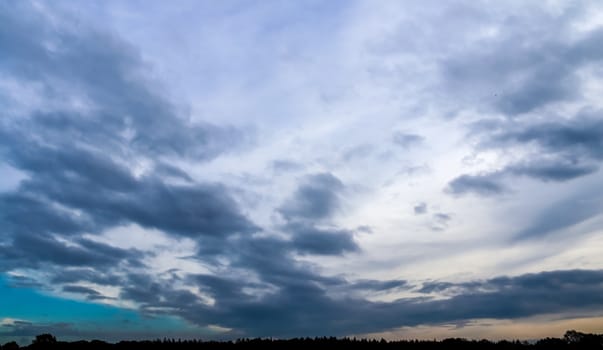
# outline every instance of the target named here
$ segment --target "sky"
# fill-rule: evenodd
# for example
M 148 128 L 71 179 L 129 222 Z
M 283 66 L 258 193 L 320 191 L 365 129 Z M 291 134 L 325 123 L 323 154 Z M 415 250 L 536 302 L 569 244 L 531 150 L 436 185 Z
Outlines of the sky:
M 27 343 L 37 334 L 51 332 L 60 339 L 233 338 L 248 337 L 349 336 L 440 339 L 457 336 L 480 339 L 560 337 L 566 329 L 603 333 L 603 101 L 603 4 L 599 1 L 312 1 L 186 1 L 0 1 L 0 340 Z

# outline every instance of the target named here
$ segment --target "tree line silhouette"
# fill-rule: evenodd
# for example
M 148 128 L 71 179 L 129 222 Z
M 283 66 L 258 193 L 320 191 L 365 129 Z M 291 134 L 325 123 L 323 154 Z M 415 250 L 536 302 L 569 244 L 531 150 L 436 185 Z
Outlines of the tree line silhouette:
M 37 335 L 30 345 L 21 347 L 14 341 L 0 346 L 0 350 L 8 350 L 29 349 L 33 350 L 42 349 L 120 350 L 155 349 L 197 349 L 202 350 L 221 349 L 309 349 L 318 348 L 341 349 L 385 349 L 390 350 L 457 349 L 470 350 L 485 349 L 508 350 L 518 349 L 525 350 L 550 350 L 565 349 L 569 350 L 586 349 L 603 349 L 603 334 L 590 334 L 571 330 L 566 332 L 563 338 L 546 338 L 531 342 L 515 340 L 511 341 L 503 340 L 495 342 L 487 340 L 469 340 L 462 338 L 451 338 L 440 341 L 418 340 L 404 340 L 388 341 L 384 340 L 328 337 L 281 339 L 268 339 L 264 338 L 246 339 L 238 339 L 234 341 L 216 341 L 163 339 L 135 341 L 121 341 L 117 343 L 110 343 L 98 340 L 87 341 L 83 340 L 71 342 L 58 341 L 55 336 L 48 334 Z

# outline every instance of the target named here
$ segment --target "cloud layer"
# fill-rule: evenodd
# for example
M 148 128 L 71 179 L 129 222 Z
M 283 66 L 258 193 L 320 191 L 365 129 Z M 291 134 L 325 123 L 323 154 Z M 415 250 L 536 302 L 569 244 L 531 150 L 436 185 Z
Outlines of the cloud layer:
M 603 312 L 603 261 L 600 256 L 603 195 L 600 187 L 603 152 L 603 106 L 600 101 L 603 51 L 599 4 L 476 4 L 457 1 L 447 4 L 341 2 L 292 4 L 215 4 L 181 1 L 182 7 L 169 12 L 156 2 L 138 12 L 121 3 L 44 6 L 38 2 L 0 3 L 0 53 L 0 87 L 0 230 L 0 268 L 9 286 L 2 293 L 20 292 L 24 299 L 80 300 L 72 308 L 103 307 L 127 311 L 128 331 L 100 327 L 98 333 L 78 326 L 77 316 L 69 315 L 3 314 L 1 337 L 34 335 L 44 330 L 65 336 L 108 337 L 111 333 L 144 337 L 149 329 L 187 336 L 199 333 L 209 337 L 355 335 L 487 318 L 505 320 L 556 314 L 568 318 Z M 97 308 L 90 324 L 108 322 Z

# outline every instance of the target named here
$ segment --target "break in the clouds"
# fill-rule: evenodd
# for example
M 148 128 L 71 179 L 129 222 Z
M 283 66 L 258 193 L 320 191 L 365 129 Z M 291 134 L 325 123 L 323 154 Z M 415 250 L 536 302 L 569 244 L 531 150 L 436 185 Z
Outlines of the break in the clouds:
M 602 51 L 603 7 L 597 2 L 372 2 L 358 1 L 248 2 L 162 2 L 1 2 L 0 7 L 0 276 L 0 338 L 27 342 L 27 337 L 47 331 L 66 338 L 138 338 L 163 336 L 221 338 L 248 336 L 288 336 L 399 334 L 421 327 L 436 330 L 447 324 L 461 325 L 484 319 L 523 324 L 537 320 L 600 318 L 603 314 L 601 163 L 603 159 Z

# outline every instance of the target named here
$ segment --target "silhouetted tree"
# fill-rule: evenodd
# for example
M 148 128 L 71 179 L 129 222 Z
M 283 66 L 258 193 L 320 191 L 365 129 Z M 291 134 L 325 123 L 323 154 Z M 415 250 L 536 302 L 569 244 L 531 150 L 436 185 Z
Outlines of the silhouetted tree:
M 568 343 L 580 343 L 582 340 L 585 334 L 574 330 L 569 330 L 565 333 L 564 338 L 564 340 Z
M 41 334 L 36 336 L 32 343 L 32 344 L 37 345 L 42 345 L 53 344 L 57 343 L 56 337 L 51 334 L 47 333 L 44 334 Z
M 7 343 L 2 346 L 2 350 L 15 350 L 19 349 L 19 345 L 14 341 L 12 341 Z
M 569 344 L 574 346 L 574 347 L 587 349 L 599 349 L 603 348 L 603 335 L 599 334 L 590 334 L 578 332 L 574 330 L 571 330 L 566 332 L 564 336 L 564 340 Z
M 545 338 L 535 342 L 509 341 L 492 342 L 487 340 L 469 340 L 461 338 L 450 338 L 442 341 L 414 340 L 387 341 L 383 339 L 358 339 L 327 337 L 281 339 L 265 338 L 244 338 L 233 341 L 213 341 L 187 340 L 167 338 L 154 340 L 124 341 L 114 344 L 96 340 L 90 341 L 60 342 L 53 336 L 49 334 L 42 334 L 36 337 L 30 346 L 20 349 L 43 350 L 135 350 L 139 349 L 150 350 L 156 349 L 175 350 L 229 350 L 233 349 L 250 350 L 259 349 L 263 350 L 290 349 L 342 349 L 424 350 L 454 350 L 458 349 L 469 350 L 571 350 L 593 349 L 603 350 L 603 335 L 583 333 L 571 330 L 567 332 L 563 338 Z M 0 350 L 18 350 L 19 346 L 14 342 L 3 345 Z

